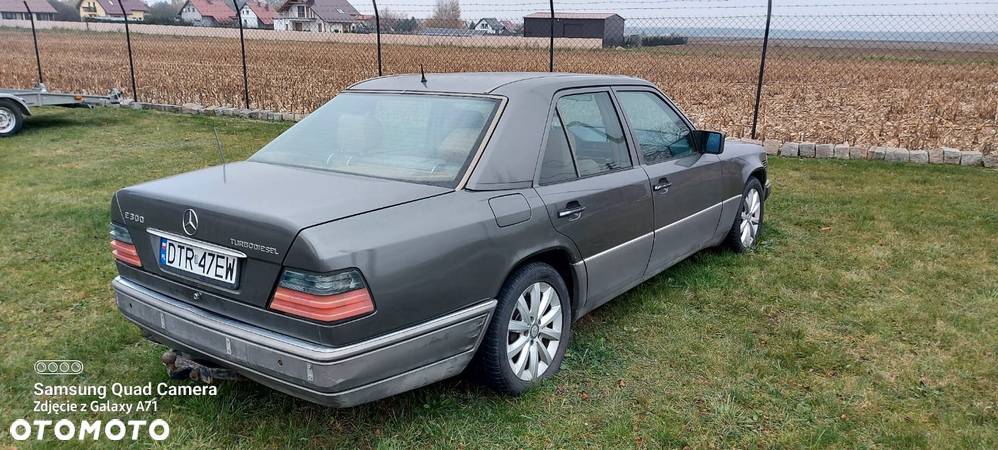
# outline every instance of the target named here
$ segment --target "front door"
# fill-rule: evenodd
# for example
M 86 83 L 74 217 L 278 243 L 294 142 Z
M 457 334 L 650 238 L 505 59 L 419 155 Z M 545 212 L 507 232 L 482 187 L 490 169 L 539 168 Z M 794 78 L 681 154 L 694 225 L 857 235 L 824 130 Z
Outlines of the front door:
M 647 272 L 650 277 L 701 249 L 714 234 L 721 213 L 721 193 L 719 156 L 700 153 L 694 145 L 690 124 L 655 90 L 644 88 L 620 88 L 614 92 L 623 111 L 633 139 L 637 144 L 653 192 L 654 214 L 654 245 Z
M 555 228 L 573 240 L 583 257 L 588 276 L 588 298 L 585 305 L 588 310 L 595 307 L 639 282 L 645 271 L 652 246 L 652 209 L 651 192 L 645 172 L 633 163 L 634 157 L 628 147 L 621 124 L 609 90 L 575 91 L 558 98 L 548 131 L 537 191 L 545 203 Z

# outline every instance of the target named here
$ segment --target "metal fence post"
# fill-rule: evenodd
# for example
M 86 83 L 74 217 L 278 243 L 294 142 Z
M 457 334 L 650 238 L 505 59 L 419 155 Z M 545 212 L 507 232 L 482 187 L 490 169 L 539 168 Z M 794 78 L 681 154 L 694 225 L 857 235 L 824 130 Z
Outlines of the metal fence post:
M 30 20 L 35 52 L 37 69 L 38 77 L 38 81 L 39 85 L 44 85 L 44 80 L 43 80 L 41 64 L 40 59 L 40 53 L 37 38 L 34 19 L 33 14 L 26 0 L 24 0 L 23 3 L 27 11 Z
M 128 15 L 123 6 L 122 0 L 118 0 L 119 6 L 121 10 L 124 20 L 127 47 L 130 72 L 130 76 L 133 101 L 137 103 L 137 93 L 135 73 L 132 50 L 130 39 L 130 32 L 128 19 Z
M 554 4 L 554 0 L 549 1 L 550 6 L 549 41 L 549 72 L 554 72 L 554 30 L 555 28 L 554 23 L 555 19 Z
M 239 33 L 241 48 L 242 68 L 243 74 L 244 96 L 244 104 L 246 109 L 250 109 L 250 100 L 248 88 L 248 75 L 247 66 L 243 24 L 241 16 L 241 8 L 234 0 L 233 4 L 238 7 L 236 12 L 237 16 L 237 20 L 239 28 Z M 243 6 L 247 5 L 244 1 Z
M 755 99 L 751 135 L 752 140 L 756 138 L 757 123 L 760 105 L 762 87 L 764 78 L 770 28 L 772 13 L 772 0 L 768 0 L 767 15 L 761 57 L 760 66 Z
M 372 0 L 374 11 L 376 27 L 377 55 L 378 76 L 383 76 L 382 65 L 382 45 L 381 38 L 380 15 L 376 1 L 377 0 Z

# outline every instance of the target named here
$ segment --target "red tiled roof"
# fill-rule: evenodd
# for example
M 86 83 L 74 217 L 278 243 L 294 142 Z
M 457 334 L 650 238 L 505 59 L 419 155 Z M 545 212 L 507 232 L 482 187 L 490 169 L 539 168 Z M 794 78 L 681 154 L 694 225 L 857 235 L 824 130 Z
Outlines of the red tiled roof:
M 77 3 L 77 9 L 83 1 L 94 1 L 100 5 L 107 15 L 112 16 L 121 16 L 121 7 L 118 2 L 118 0 L 83 0 Z M 127 12 L 140 11 L 148 12 L 149 10 L 148 6 L 141 0 L 121 0 L 124 7 Z
M 268 3 L 262 2 L 251 2 L 245 3 L 254 13 L 257 17 L 259 22 L 266 25 L 272 25 L 274 17 L 276 16 L 276 12 Z
M 27 12 L 22 0 L 0 0 L 0 12 L 19 12 L 23 13 Z M 28 0 L 28 5 L 33 13 L 56 13 L 57 11 L 45 0 Z
M 198 12 L 201 16 L 212 17 L 218 22 L 223 23 L 235 20 L 237 16 L 236 11 L 222 0 L 187 0 Z
M 584 13 L 562 12 L 557 12 L 557 10 L 553 16 L 557 19 L 606 19 L 615 16 L 619 16 L 618 14 L 612 13 Z M 550 12 L 537 12 L 524 16 L 526 18 L 538 18 L 542 19 L 551 17 Z

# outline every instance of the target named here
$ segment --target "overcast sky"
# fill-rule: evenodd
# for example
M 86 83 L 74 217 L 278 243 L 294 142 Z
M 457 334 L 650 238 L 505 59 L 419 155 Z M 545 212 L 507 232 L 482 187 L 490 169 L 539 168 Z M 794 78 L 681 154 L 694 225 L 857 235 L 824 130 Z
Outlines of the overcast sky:
M 981 12 L 998 13 L 998 1 L 992 0 L 966 1 L 954 0 L 775 0 L 773 13 L 788 14 L 821 14 L 825 13 L 840 14 L 880 14 L 903 13 L 913 14 L 936 13 L 977 13 Z M 662 0 L 604 1 L 580 0 L 561 0 L 555 2 L 555 9 L 582 11 L 609 11 L 616 12 L 627 18 L 706 14 L 711 15 L 741 15 L 764 14 L 766 9 L 766 0 L 702 0 L 696 1 Z M 465 14 L 477 15 L 491 13 L 517 16 L 529 12 L 548 10 L 548 2 L 543 0 L 461 0 L 462 10 Z M 378 6 L 429 14 L 433 7 L 435 0 L 380 0 Z M 352 1 L 355 7 L 361 10 L 372 10 L 370 2 Z

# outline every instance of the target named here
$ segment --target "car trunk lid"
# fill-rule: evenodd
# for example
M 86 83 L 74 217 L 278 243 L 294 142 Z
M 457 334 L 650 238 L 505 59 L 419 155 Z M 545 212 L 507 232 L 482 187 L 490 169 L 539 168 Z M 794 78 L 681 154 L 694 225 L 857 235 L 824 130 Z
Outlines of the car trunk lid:
M 338 219 L 450 192 L 447 188 L 309 169 L 252 162 L 240 162 L 199 170 L 142 184 L 119 191 L 115 200 L 120 216 L 115 218 L 128 227 L 147 271 L 262 307 L 266 305 L 288 250 L 299 232 L 305 228 Z M 226 286 L 185 276 L 173 270 L 164 270 L 159 263 L 159 250 L 162 236 L 172 235 L 185 239 L 217 245 L 247 255 L 240 263 L 237 286 Z M 191 227 L 189 222 L 188 209 L 196 215 L 196 227 Z

